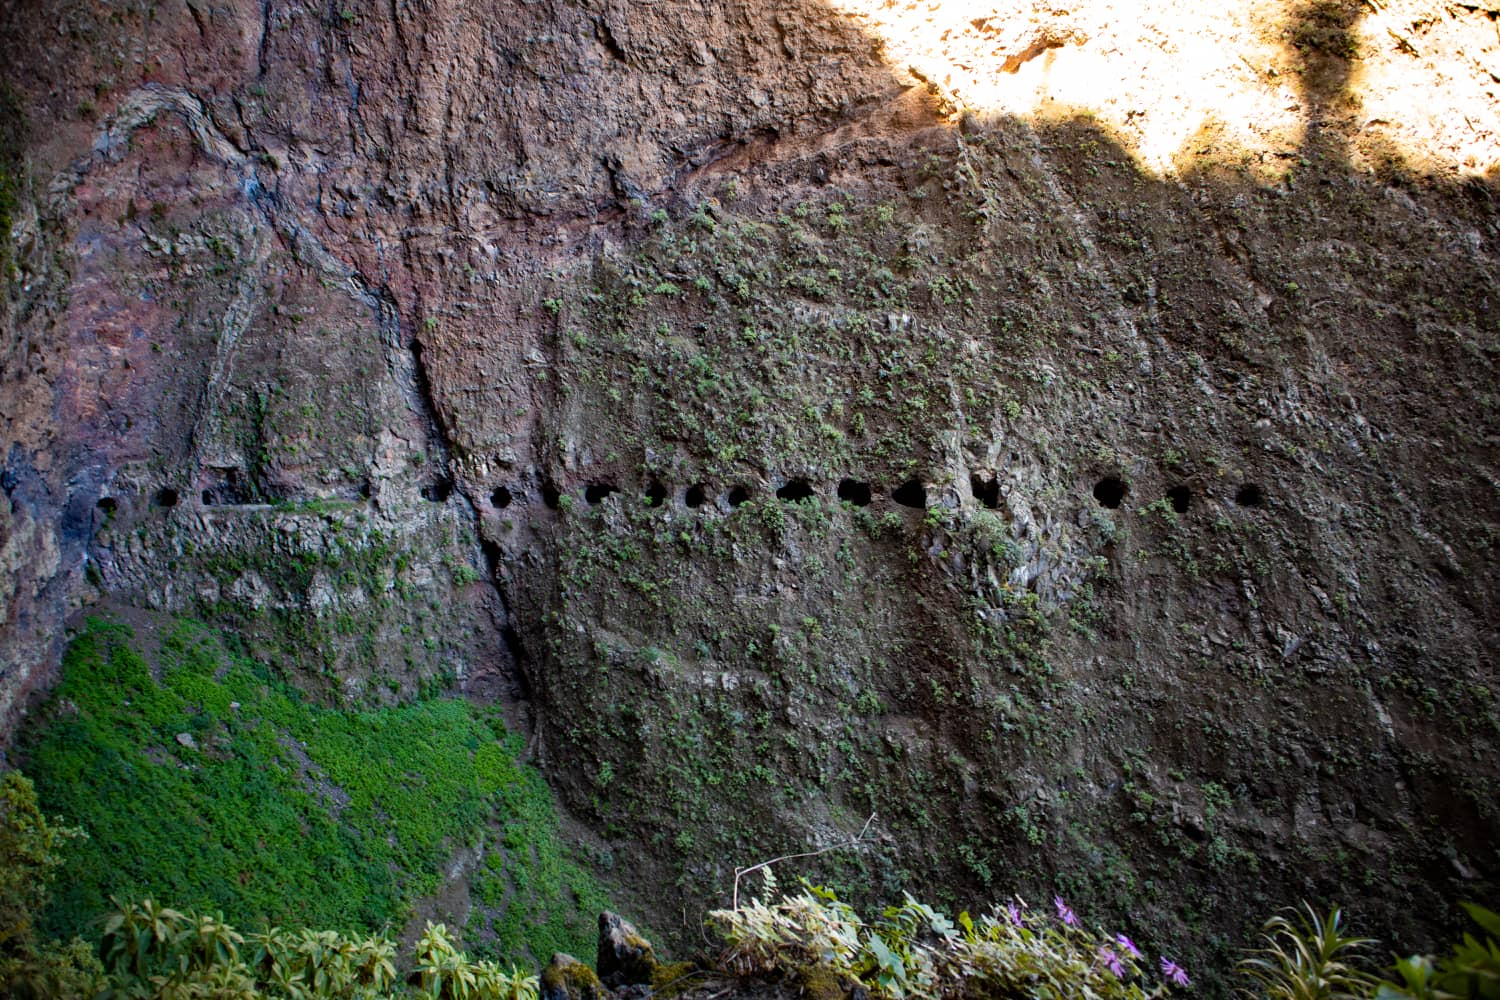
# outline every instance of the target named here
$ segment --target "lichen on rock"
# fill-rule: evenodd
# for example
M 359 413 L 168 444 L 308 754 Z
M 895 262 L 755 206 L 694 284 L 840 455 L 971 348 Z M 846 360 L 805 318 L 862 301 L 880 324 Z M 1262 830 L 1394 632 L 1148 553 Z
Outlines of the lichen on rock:
M 555 953 L 540 975 L 540 1000 L 608 1000 L 610 994 L 593 969 L 567 954 Z

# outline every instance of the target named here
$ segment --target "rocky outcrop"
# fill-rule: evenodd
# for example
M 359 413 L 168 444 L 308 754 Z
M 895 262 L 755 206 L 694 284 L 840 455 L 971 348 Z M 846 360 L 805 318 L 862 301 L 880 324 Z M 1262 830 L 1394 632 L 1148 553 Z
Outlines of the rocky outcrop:
M 5 162 L 14 202 L 0 378 L 4 447 L 0 508 L 0 712 L 11 718 L 51 665 L 67 614 L 101 600 L 187 611 L 241 629 L 262 656 L 329 698 L 355 704 L 455 686 L 533 708 L 537 751 L 571 813 L 623 856 L 654 923 L 682 929 L 753 860 L 846 842 L 874 812 L 873 835 L 813 863 L 857 893 L 889 898 L 919 879 L 963 902 L 1066 880 L 1072 898 L 1171 936 L 1308 895 L 1366 898 L 1365 927 L 1416 943 L 1453 896 L 1482 896 L 1495 879 L 1496 497 L 1494 384 L 1497 220 L 1487 165 L 1401 151 L 1411 121 L 1361 112 L 1361 72 L 1470 52 L 1435 88 L 1483 90 L 1493 24 L 1477 8 L 1409 18 L 1405 5 L 1272 4 L 1204 23 L 1149 4 L 1133 18 L 1025 10 L 946 25 L 943 75 L 908 52 L 931 24 L 892 42 L 894 9 L 806 3 L 418 2 L 379 10 L 246 2 L 105 8 L 81 2 L 3 7 L 4 36 L 47 38 L 5 66 L 6 101 L 30 123 Z M 1260 136 L 1205 117 L 1162 155 L 1163 109 L 1149 102 L 1004 113 L 975 103 L 987 79 L 1061 87 L 1070 60 L 1153 59 L 1189 44 L 1183 24 L 1240 56 L 1199 68 L 1277 111 Z M 1494 100 L 1480 97 L 1471 134 L 1492 135 Z
M 596 968 L 599 976 L 605 985 L 615 988 L 628 985 L 651 985 L 656 977 L 659 967 L 652 944 L 631 924 L 612 912 L 606 911 L 599 915 L 599 929 Z

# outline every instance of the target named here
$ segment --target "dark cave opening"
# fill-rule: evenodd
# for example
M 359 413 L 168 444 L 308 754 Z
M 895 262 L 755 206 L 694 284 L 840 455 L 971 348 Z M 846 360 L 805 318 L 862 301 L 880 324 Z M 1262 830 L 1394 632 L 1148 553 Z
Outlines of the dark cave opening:
M 161 487 L 155 495 L 155 503 L 162 508 L 171 508 L 175 507 L 179 499 L 178 491 L 171 487 Z
M 1166 496 L 1176 514 L 1185 514 L 1190 508 L 1192 495 L 1190 488 L 1184 485 L 1178 485 L 1167 490 Z
M 868 483 L 846 478 L 839 483 L 837 490 L 838 499 L 858 507 L 864 507 L 869 505 L 873 498 L 872 489 Z
M 1246 483 L 1239 488 L 1235 495 L 1235 504 L 1244 507 L 1259 507 L 1264 504 L 1265 498 L 1261 487 L 1254 483 Z
M 927 509 L 927 497 L 925 485 L 919 480 L 913 479 L 904 483 L 892 492 L 891 497 L 897 504 L 916 509 Z
M 684 495 L 684 502 L 687 507 L 691 509 L 698 509 L 706 502 L 707 496 L 705 487 L 701 484 L 695 484 L 687 488 Z
M 598 505 L 610 496 L 618 492 L 617 486 L 607 483 L 591 483 L 585 489 L 584 496 L 586 501 L 591 505 Z
M 795 502 L 811 498 L 814 494 L 813 488 L 808 481 L 801 479 L 794 479 L 787 482 L 780 488 L 776 492 L 778 499 L 789 502 Z
M 492 506 L 498 509 L 503 509 L 509 507 L 513 501 L 514 497 L 510 489 L 502 485 L 493 490 L 490 497 L 490 501 Z
M 658 480 L 653 479 L 647 485 L 645 492 L 645 500 L 648 506 L 659 507 L 665 503 L 668 497 L 668 492 L 665 486 Z
M 118 503 L 116 499 L 112 497 L 106 496 L 98 499 L 96 505 L 99 510 L 106 514 L 113 514 L 118 508 Z
M 550 481 L 544 481 L 541 486 L 541 496 L 546 507 L 553 510 L 557 510 L 560 504 L 561 492 L 555 484 Z
M 450 477 L 441 476 L 421 489 L 421 496 L 430 502 L 439 503 L 446 502 L 452 494 L 454 487 L 454 482 Z
M 731 489 L 727 495 L 727 502 L 732 509 L 742 505 L 748 501 L 750 495 L 748 489 L 741 485 L 736 485 Z
M 987 476 L 979 472 L 971 473 L 970 482 L 972 495 L 987 509 L 998 509 L 1000 500 L 1000 486 L 997 477 L 992 473 Z
M 1103 507 L 1110 509 L 1119 509 L 1128 491 L 1127 485 L 1120 479 L 1116 477 L 1105 477 L 1097 482 L 1093 489 L 1093 494 L 1097 502 Z

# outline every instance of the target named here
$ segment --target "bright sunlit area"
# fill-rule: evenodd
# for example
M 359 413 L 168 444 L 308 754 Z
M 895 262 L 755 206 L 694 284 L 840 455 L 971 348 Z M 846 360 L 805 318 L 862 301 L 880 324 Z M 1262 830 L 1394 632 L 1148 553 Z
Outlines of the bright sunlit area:
M 1214 3 L 1155 0 L 998 5 L 984 0 L 829 0 L 882 42 L 892 67 L 935 85 L 958 109 L 1041 118 L 1092 116 L 1133 153 L 1142 167 L 1161 176 L 1182 172 L 1204 161 L 1239 164 L 1272 176 L 1309 141 L 1311 129 L 1333 138 L 1357 170 L 1396 165 L 1432 175 L 1475 176 L 1500 171 L 1500 3 L 1493 0 L 1223 0 Z

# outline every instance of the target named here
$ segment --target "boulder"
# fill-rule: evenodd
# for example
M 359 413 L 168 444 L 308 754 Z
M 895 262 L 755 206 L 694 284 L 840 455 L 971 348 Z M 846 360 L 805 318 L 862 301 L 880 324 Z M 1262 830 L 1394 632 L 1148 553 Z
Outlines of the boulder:
M 627 985 L 651 985 L 658 965 L 653 947 L 634 926 L 612 912 L 606 911 L 600 914 L 596 965 L 600 979 L 612 989 Z
M 572 956 L 564 953 L 554 953 L 548 966 L 542 970 L 540 978 L 540 1000 L 608 1000 L 610 994 L 603 986 L 599 978 L 593 970 Z

